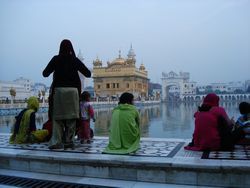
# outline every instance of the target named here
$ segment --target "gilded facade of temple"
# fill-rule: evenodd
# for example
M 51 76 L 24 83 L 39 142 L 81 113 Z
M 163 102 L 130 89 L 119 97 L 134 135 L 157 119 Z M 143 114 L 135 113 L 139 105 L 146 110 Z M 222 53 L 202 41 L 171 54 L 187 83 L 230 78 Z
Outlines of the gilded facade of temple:
M 97 59 L 93 61 L 93 71 L 94 89 L 96 97 L 118 97 L 124 92 L 129 92 L 134 94 L 135 98 L 142 97 L 148 97 L 148 74 L 143 64 L 142 63 L 138 69 L 136 66 L 136 62 L 134 50 L 133 51 L 132 44 L 126 59 L 121 57 L 121 53 L 119 50 L 119 55 L 116 59 L 111 62 L 107 62 L 107 66 L 103 66 L 103 64 L 101 60 L 97 58 Z

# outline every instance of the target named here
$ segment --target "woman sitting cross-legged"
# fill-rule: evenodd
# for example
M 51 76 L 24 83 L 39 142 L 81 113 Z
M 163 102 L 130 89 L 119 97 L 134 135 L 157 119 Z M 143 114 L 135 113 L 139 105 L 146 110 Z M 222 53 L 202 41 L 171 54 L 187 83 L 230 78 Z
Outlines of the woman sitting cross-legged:
M 36 125 L 35 118 L 36 120 L 36 111 L 37 113 L 39 106 L 39 102 L 38 100 L 34 95 L 27 100 L 27 108 L 24 109 L 15 117 L 16 119 L 9 142 L 12 144 L 18 144 L 31 143 L 42 142 L 46 141 L 46 138 L 48 134 L 48 130 L 37 130 Z
M 233 136 L 231 132 L 233 125 L 233 121 L 229 119 L 229 118 L 223 107 L 219 107 L 219 97 L 213 93 L 209 93 L 204 99 L 202 105 L 198 107 L 198 111 L 194 115 L 195 121 L 195 125 L 192 142 L 184 149 L 197 151 L 214 150 L 229 150 L 233 149 L 235 141 Z
M 130 93 L 123 93 L 120 97 L 118 106 L 113 109 L 112 113 L 112 117 L 111 121 L 109 139 L 109 143 L 108 145 L 103 152 L 104 153 L 117 154 L 128 154 L 136 151 L 139 147 L 140 138 L 139 119 L 139 113 L 135 106 L 134 107 L 133 102 L 134 96 Z

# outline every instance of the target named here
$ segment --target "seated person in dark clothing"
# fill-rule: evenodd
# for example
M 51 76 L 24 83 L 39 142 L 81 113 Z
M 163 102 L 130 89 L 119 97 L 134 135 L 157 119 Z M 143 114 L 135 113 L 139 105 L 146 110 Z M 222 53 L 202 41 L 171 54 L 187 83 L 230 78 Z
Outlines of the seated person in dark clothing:
M 246 102 L 241 102 L 239 105 L 239 110 L 241 115 L 237 120 L 235 124 L 234 131 L 242 134 L 242 139 L 237 143 L 242 144 L 250 144 L 250 104 Z

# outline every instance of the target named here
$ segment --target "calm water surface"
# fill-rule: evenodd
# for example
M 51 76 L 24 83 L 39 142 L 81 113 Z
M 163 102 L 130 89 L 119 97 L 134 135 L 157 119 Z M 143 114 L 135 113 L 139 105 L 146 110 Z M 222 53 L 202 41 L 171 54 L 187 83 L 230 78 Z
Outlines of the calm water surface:
M 139 111 L 141 118 L 141 133 L 142 137 L 168 138 L 191 138 L 193 132 L 194 124 L 194 120 L 193 115 L 197 108 L 198 104 L 168 104 L 164 103 L 159 105 L 145 106 L 137 107 Z M 96 121 L 95 123 L 91 122 L 91 126 L 94 130 L 96 136 L 108 136 L 108 131 L 111 117 L 111 113 L 113 108 L 101 108 L 99 109 L 95 109 Z M 0 133 L 10 133 L 15 120 L 14 115 L 9 116 L 0 116 Z M 232 103 L 226 103 L 221 105 L 227 110 L 229 117 L 235 116 L 235 120 L 239 116 L 238 107 L 238 102 Z M 41 128 L 43 123 L 47 121 L 48 118 L 47 113 L 37 113 L 36 118 L 37 127 Z

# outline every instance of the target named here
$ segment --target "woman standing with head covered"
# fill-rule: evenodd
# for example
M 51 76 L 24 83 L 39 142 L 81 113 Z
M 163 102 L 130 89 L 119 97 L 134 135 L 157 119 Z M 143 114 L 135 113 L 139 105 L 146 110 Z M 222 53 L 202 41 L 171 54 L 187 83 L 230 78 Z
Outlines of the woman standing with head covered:
M 72 44 L 69 40 L 66 39 L 61 42 L 60 46 L 59 55 L 54 56 L 46 67 L 43 72 L 43 76 L 48 77 L 53 72 L 53 78 L 52 97 L 53 101 L 52 114 L 52 120 L 53 128 L 52 137 L 49 144 L 49 149 L 58 149 L 71 147 L 72 149 L 74 146 L 73 141 L 75 133 L 76 120 L 79 118 L 79 96 L 81 92 L 81 82 L 78 73 L 78 71 L 86 77 L 91 77 L 91 73 L 87 67 L 76 57 Z

